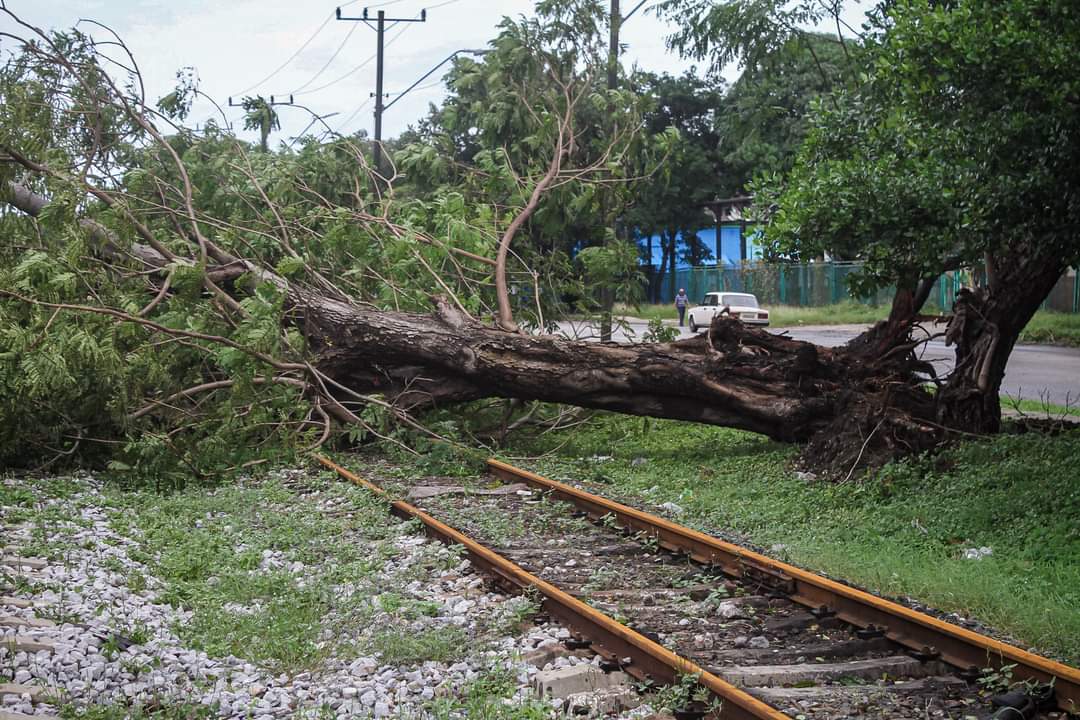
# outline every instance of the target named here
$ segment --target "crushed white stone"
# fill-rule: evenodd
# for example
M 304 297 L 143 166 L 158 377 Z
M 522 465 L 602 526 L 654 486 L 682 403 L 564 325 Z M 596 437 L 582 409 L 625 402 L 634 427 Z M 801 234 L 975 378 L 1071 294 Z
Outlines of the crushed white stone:
M 191 621 L 192 614 L 160 600 L 161 585 L 149 568 L 129 555 L 139 544 L 113 530 L 99 484 L 91 475 L 80 476 L 81 492 L 62 499 L 41 499 L 41 505 L 69 513 L 70 520 L 57 522 L 51 537 L 74 545 L 62 562 L 53 562 L 39 572 L 45 577 L 28 592 L 9 592 L 17 597 L 52 603 L 50 613 L 65 620 L 47 628 L 0 628 L 0 673 L 19 683 L 46 687 L 56 702 L 31 702 L 29 697 L 5 699 L 4 710 L 19 713 L 56 714 L 61 704 L 81 706 L 105 703 L 192 701 L 214 708 L 221 718 L 259 718 L 428 717 L 426 706 L 434 699 L 452 694 L 484 671 L 499 667 L 511 670 L 519 683 L 515 699 L 532 697 L 531 678 L 541 669 L 519 660 L 528 651 L 558 643 L 571 633 L 555 625 L 536 627 L 521 635 L 501 637 L 463 661 L 454 663 L 423 662 L 412 666 L 385 665 L 375 656 L 346 656 L 329 659 L 318 671 L 276 675 L 236 656 L 214 657 L 186 646 L 173 630 Z M 488 621 L 493 611 L 508 610 L 521 599 L 476 591 L 484 580 L 473 572 L 468 561 L 425 581 L 415 580 L 402 587 L 399 574 L 431 550 L 425 537 L 404 535 L 393 541 L 402 554 L 388 561 L 377 576 L 387 584 L 384 590 L 438 603 L 438 615 L 415 620 L 415 630 L 440 625 L 474 628 Z M 259 567 L 263 570 L 288 569 L 301 584 L 308 569 L 282 552 L 264 551 Z M 151 639 L 111 653 L 106 647 L 117 628 L 142 627 Z M 17 632 L 55 645 L 53 652 L 10 652 L 8 642 Z M 6 529 L 7 552 L 30 540 L 30 526 Z M 28 618 L 41 617 L 42 608 L 3 606 L 0 615 Z M 135 570 L 147 580 L 146 589 L 136 592 L 126 586 L 126 576 Z M 557 658 L 547 669 L 600 661 L 571 656 Z M 259 608 L 238 606 L 227 608 L 234 613 L 256 612 Z M 647 705 L 624 715 L 641 718 Z M 338 589 L 345 594 L 357 590 L 347 585 Z M 0 518 L 14 509 L 0 506 Z

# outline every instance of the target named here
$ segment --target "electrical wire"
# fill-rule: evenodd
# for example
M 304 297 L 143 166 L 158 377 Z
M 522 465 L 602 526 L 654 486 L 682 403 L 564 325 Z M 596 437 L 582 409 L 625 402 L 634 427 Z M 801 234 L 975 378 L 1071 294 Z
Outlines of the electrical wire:
M 443 84 L 443 80 L 439 80 L 428 84 L 412 88 L 411 92 L 416 92 L 425 90 L 444 85 Z M 393 93 L 396 95 L 400 95 L 402 93 Z
M 294 92 L 295 95 L 308 95 L 318 92 L 334 85 L 351 76 L 371 63 L 376 58 L 376 54 L 373 54 L 365 60 L 342 75 L 329 82 L 318 87 L 300 92 Z
M 372 98 L 369 98 L 354 110 L 347 119 L 340 124 L 334 131 L 334 133 L 340 135 L 343 128 L 347 125 L 365 108 L 372 103 Z
M 312 89 L 304 89 L 308 86 L 306 85 L 291 93 L 295 95 L 307 95 L 322 91 L 350 77 L 368 65 L 376 59 L 376 55 L 373 54 L 362 62 L 338 77 L 324 84 Z M 459 0 L 444 0 L 444 2 L 425 8 L 427 10 L 443 7 L 461 1 Z M 387 5 L 395 4 L 404 0 L 391 0 L 375 5 L 369 5 L 368 8 L 381 7 Z M 386 48 L 399 35 L 401 31 L 390 40 L 386 43 Z
M 252 90 L 264 84 L 278 74 L 287 66 L 302 52 L 307 48 L 335 16 L 335 13 L 330 13 L 324 20 L 310 37 L 287 59 L 279 66 L 265 77 L 247 88 L 235 94 L 242 97 Z M 352 0 L 355 2 L 359 0 Z
M 331 12 L 301 46 L 280 65 L 266 76 L 254 84 L 235 94 L 242 97 L 251 91 L 263 85 L 278 74 L 308 47 L 322 31 L 336 16 L 336 12 Z M 381 7 L 396 4 L 404 0 L 385 0 L 387 1 L 369 5 L 369 7 Z M 362 0 L 348 0 L 337 7 L 344 8 L 358 3 Z
M 353 23 L 345 37 L 334 52 L 318 72 L 317 72 L 302 85 L 295 89 L 289 94 L 296 94 L 303 90 L 309 86 L 324 73 L 341 52 L 352 35 L 359 26 L 359 23 Z
M 426 10 L 430 10 L 439 8 L 459 2 L 461 0 L 445 0 L 445 1 L 434 5 L 430 5 L 423 8 Z
M 362 70 L 372 63 L 377 56 L 373 54 L 362 63 L 332 80 L 318 87 L 314 87 L 310 90 L 303 90 L 307 85 L 299 88 L 304 92 L 293 91 L 293 95 L 310 95 L 325 90 L 329 87 L 335 85 L 356 73 Z M 383 5 L 391 5 L 401 2 L 405 0 L 390 0 L 387 2 L 383 2 L 373 5 L 366 5 L 370 8 L 382 8 Z M 387 45 L 383 45 L 383 50 L 390 46 L 393 41 L 400 37 L 406 26 L 405 26 L 387 41 Z M 449 2 L 457 2 L 460 0 L 449 0 Z M 352 27 L 359 27 L 359 22 Z M 361 0 L 352 0 L 358 2 Z M 447 1 L 442 4 L 448 4 Z

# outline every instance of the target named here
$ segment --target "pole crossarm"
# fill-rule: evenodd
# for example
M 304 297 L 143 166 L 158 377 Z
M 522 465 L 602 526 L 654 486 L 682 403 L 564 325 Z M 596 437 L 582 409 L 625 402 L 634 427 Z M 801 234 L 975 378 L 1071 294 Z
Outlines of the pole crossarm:
M 268 105 L 272 106 L 287 105 L 294 105 L 293 97 L 290 93 L 288 100 L 276 100 L 274 95 L 270 95 Z M 229 107 L 242 107 L 244 103 L 235 103 L 232 96 L 227 97 L 227 103 Z M 257 98 L 263 98 L 260 94 Z
M 337 7 L 335 13 L 336 20 L 366 22 L 373 19 L 369 17 L 367 8 L 365 8 L 361 17 L 349 17 L 341 15 L 341 8 Z M 385 22 L 426 22 L 426 9 L 422 10 L 419 18 L 398 18 L 382 17 Z M 378 13 L 383 16 L 383 10 Z

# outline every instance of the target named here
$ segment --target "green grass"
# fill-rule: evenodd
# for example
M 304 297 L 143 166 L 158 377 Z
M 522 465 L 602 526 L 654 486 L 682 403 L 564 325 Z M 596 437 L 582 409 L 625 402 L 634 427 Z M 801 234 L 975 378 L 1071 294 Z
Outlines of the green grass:
M 678 520 L 706 530 L 730 531 L 786 560 L 854 582 L 891 596 L 909 595 L 938 608 L 977 619 L 1015 636 L 1020 644 L 1055 653 L 1074 665 L 1080 662 L 1080 525 L 1080 485 L 1074 469 L 1080 465 L 1080 432 L 1048 437 L 1032 433 L 958 445 L 936 457 L 892 465 L 857 484 L 804 483 L 787 468 L 795 449 L 740 431 L 667 421 L 603 416 L 575 431 L 574 437 L 542 435 L 514 440 L 506 455 L 552 453 L 527 465 L 551 477 L 576 479 L 594 484 L 600 492 L 644 506 L 673 501 L 687 511 Z M 962 559 L 963 548 L 991 546 L 994 555 L 977 561 Z
M 777 327 L 784 327 L 804 325 L 865 324 L 872 323 L 887 316 L 889 308 L 885 305 L 872 306 L 849 301 L 830 306 L 820 307 L 802 307 L 779 305 L 766 306 L 770 313 L 770 325 Z M 637 308 L 621 307 L 616 310 L 629 316 L 647 319 L 677 320 L 678 316 L 674 305 L 642 305 Z
M 64 720 L 207 720 L 218 716 L 217 708 L 189 702 L 175 702 L 171 699 L 134 703 L 101 703 L 90 706 L 80 706 L 73 704 L 67 704 L 61 708 L 60 717 Z
M 257 484 L 226 486 L 213 491 L 198 489 L 162 495 L 147 491 L 109 493 L 115 511 L 110 522 L 116 530 L 141 541 L 135 554 L 164 585 L 161 599 L 194 611 L 193 618 L 175 631 L 187 642 L 216 656 L 231 654 L 259 663 L 275 671 L 294 672 L 315 668 L 328 656 L 349 651 L 375 614 L 364 589 L 385 560 L 397 552 L 388 540 L 407 529 L 388 520 L 384 504 L 366 492 L 342 483 L 325 484 L 323 494 L 345 500 L 353 515 L 329 515 L 310 509 L 310 498 L 301 499 L 295 491 L 271 480 Z M 298 575 L 286 569 L 259 569 L 265 551 L 286 551 L 289 562 L 298 561 L 306 565 Z M 339 633 L 326 624 L 328 616 L 337 624 L 348 623 L 355 632 Z M 351 595 L 338 590 L 346 582 L 361 589 Z
M 1027 343 L 1055 344 L 1076 347 L 1080 347 L 1080 314 L 1061 313 L 1052 311 L 1038 311 L 1025 328 L 1020 337 L 1020 342 Z
M 867 305 L 849 301 L 830 306 L 818 307 L 804 307 L 777 305 L 768 307 L 771 326 L 786 327 L 807 325 L 871 324 L 886 317 L 890 308 L 885 305 Z
M 388 627 L 379 630 L 373 635 L 370 645 L 371 649 L 376 652 L 384 663 L 392 665 L 407 665 L 425 661 L 454 662 L 465 656 L 469 650 L 466 633 L 461 628 L 450 626 L 417 631 L 408 628 Z
M 461 688 L 453 697 L 435 699 L 427 709 L 434 720 L 454 720 L 458 718 L 468 718 L 472 720 L 547 720 L 553 717 L 563 717 L 549 703 L 534 699 L 519 700 L 515 698 L 517 683 L 513 674 L 504 668 L 492 668 Z
M 889 305 L 868 305 L 851 301 L 847 301 L 830 306 L 804 307 L 777 305 L 768 305 L 771 327 L 791 327 L 817 325 L 859 324 L 871 324 L 886 317 L 889 311 Z M 1021 334 L 1019 342 L 1033 344 L 1051 344 L 1080 347 L 1080 314 L 1063 313 L 1041 309 L 1035 315 Z M 638 307 L 616 306 L 616 313 L 629 317 L 637 317 L 645 319 L 677 320 L 678 315 L 673 305 L 642 305 Z
M 1001 399 L 1002 413 L 1013 411 L 1034 419 L 1055 419 L 1080 417 L 1080 404 L 1070 405 L 1059 405 L 1035 399 L 1023 399 L 1019 400 L 1003 395 Z

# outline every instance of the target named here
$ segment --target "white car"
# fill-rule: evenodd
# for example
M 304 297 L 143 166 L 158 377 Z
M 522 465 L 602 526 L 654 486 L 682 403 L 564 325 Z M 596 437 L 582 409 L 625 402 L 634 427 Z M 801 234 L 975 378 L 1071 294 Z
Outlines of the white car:
M 749 325 L 769 326 L 769 312 L 759 307 L 757 299 L 753 294 L 745 293 L 721 292 L 706 293 L 701 305 L 690 308 L 688 314 L 688 321 L 690 332 L 696 332 L 700 328 L 708 326 L 715 315 L 727 308 L 732 316 Z

